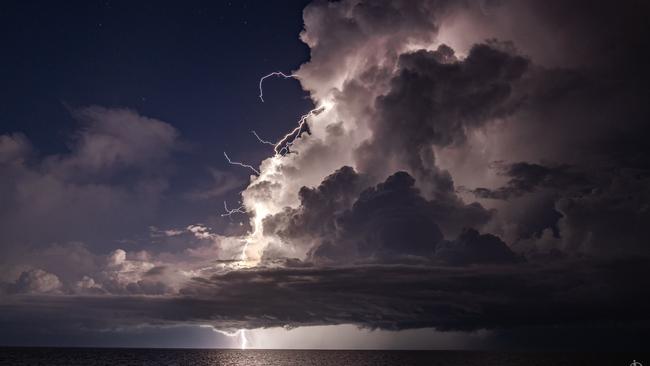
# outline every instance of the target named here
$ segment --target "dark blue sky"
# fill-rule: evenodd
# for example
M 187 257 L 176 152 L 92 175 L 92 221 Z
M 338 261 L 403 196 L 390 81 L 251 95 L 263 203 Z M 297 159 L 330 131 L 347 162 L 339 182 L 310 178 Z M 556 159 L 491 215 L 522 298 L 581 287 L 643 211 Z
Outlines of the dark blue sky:
M 60 3 L 47 2 L 11 3 L 0 12 L 0 40 L 3 44 L 0 77 L 4 84 L 0 91 L 0 134 L 23 132 L 41 155 L 67 152 L 73 133 L 80 127 L 66 107 L 76 108 L 93 105 L 130 108 L 145 116 L 165 121 L 178 129 L 189 149 L 175 156 L 178 171 L 173 176 L 169 204 L 175 211 L 160 218 L 171 224 L 181 224 L 205 217 L 206 212 L 220 209 L 221 202 L 195 202 L 188 208 L 184 202 L 173 199 L 174 194 L 188 189 L 209 179 L 208 167 L 231 171 L 246 178 L 248 171 L 227 166 L 222 154 L 225 149 L 233 158 L 256 163 L 269 154 L 268 147 L 257 143 L 249 130 L 254 130 L 270 140 L 283 135 L 310 105 L 298 83 L 291 80 L 272 80 L 266 85 L 269 89 L 266 103 L 261 103 L 258 97 L 257 82 L 262 75 L 275 70 L 291 71 L 309 58 L 309 50 L 297 37 L 302 28 L 302 10 L 308 1 L 261 2 L 227 1 L 210 1 L 186 3 L 83 1 Z

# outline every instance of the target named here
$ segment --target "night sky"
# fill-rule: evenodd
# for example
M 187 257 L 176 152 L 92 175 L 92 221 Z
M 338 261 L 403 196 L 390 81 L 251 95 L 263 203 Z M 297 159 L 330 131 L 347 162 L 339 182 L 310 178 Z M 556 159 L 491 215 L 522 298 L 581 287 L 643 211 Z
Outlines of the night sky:
M 650 160 L 648 114 L 650 10 L 645 2 L 570 1 L 550 4 L 543 1 L 317 1 L 195 2 L 174 3 L 110 1 L 48 2 L 9 2 L 0 8 L 0 119 L 0 345 L 39 346 L 494 349 L 633 349 L 646 347 L 650 335 L 649 288 Z
M 257 144 L 251 130 L 270 139 L 276 139 L 294 124 L 296 117 L 310 109 L 311 103 L 296 81 L 273 82 L 273 94 L 268 96 L 269 103 L 260 103 L 257 88 L 259 78 L 270 71 L 294 69 L 309 58 L 309 49 L 297 38 L 302 26 L 302 10 L 308 1 L 288 1 L 277 7 L 270 3 L 224 2 L 198 2 L 187 5 L 104 1 L 55 4 L 48 2 L 17 2 L 3 7 L 0 37 L 7 50 L 2 56 L 2 134 L 23 133 L 41 155 L 66 153 L 80 125 L 69 110 L 94 105 L 110 108 L 129 108 L 142 115 L 167 122 L 178 130 L 180 143 L 185 145 L 174 156 L 176 173 L 170 177 L 171 192 L 211 188 L 212 168 L 240 178 L 240 190 L 246 186 L 247 172 L 229 169 L 221 154 L 227 149 L 232 157 L 259 162 L 268 155 L 269 149 Z M 195 222 L 220 209 L 222 199 L 188 203 L 172 195 L 164 198 L 165 214 L 153 218 L 147 224 L 176 225 L 180 221 Z M 145 225 L 128 234 L 147 229 Z

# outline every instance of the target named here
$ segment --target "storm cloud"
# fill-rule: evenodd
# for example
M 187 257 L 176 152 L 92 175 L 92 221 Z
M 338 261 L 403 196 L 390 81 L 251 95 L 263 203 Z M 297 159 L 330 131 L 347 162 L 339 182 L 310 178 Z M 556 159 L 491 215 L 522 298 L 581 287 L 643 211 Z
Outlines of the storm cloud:
M 223 330 L 284 326 L 291 327 L 327 324 L 353 324 L 364 328 L 393 330 L 432 327 L 445 331 L 501 330 L 523 334 L 561 329 L 582 329 L 581 337 L 596 333 L 606 338 L 607 332 L 642 335 L 647 323 L 647 305 L 640 301 L 630 303 L 620 302 L 620 298 L 642 298 L 648 287 L 643 261 L 621 261 L 589 262 L 561 261 L 547 266 L 511 265 L 502 266 L 440 267 L 425 265 L 360 265 L 337 267 L 318 267 L 294 263 L 277 268 L 254 268 L 218 274 L 190 283 L 180 296 L 168 297 L 152 296 L 95 296 L 37 297 L 12 296 L 0 306 L 4 328 L 20 335 L 26 326 L 35 336 L 55 330 L 61 335 L 79 334 L 78 324 L 83 324 L 86 333 L 92 334 L 93 329 L 113 330 L 119 327 L 189 325 L 210 325 Z M 612 346 L 622 345 L 622 341 L 611 337 Z M 634 345 L 642 344 L 641 339 L 631 339 Z M 582 342 L 573 342 L 574 347 L 580 347 Z
M 630 4 L 567 2 L 550 6 L 540 1 L 451 2 L 445 1 L 315 1 L 304 9 L 304 29 L 299 36 L 311 49 L 311 58 L 293 73 L 319 112 L 306 118 L 309 134 L 302 134 L 291 143 L 291 153 L 266 158 L 241 194 L 241 230 L 223 233 L 201 223 L 164 228 L 150 227 L 146 218 L 154 213 L 171 177 L 173 155 L 179 146 L 179 132 L 169 124 L 128 110 L 91 107 L 73 112 L 83 125 L 66 155 L 39 156 L 23 134 L 0 135 L 1 203 L 2 252 L 30 254 L 1 270 L 0 324 L 15 333 L 26 327 L 40 333 L 62 328 L 67 333 L 146 326 L 206 325 L 225 330 L 343 324 L 372 329 L 395 330 L 422 328 L 469 332 L 485 329 L 506 334 L 532 331 L 594 333 L 614 340 L 613 329 L 648 333 L 648 305 L 638 300 L 649 296 L 647 225 L 650 221 L 650 153 L 648 146 L 647 13 Z M 124 234 L 133 226 L 148 227 L 157 249 L 96 244 L 118 230 Z M 237 179 L 214 169 L 208 188 L 183 193 L 195 201 L 216 197 L 241 185 Z M 30 251 L 16 249 L 24 242 L 34 246 Z

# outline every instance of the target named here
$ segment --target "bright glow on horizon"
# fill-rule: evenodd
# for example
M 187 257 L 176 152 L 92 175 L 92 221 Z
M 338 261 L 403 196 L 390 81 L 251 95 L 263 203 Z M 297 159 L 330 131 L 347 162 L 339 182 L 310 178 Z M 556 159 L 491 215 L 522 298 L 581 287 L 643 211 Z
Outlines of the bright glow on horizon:
M 328 325 L 299 327 L 290 329 L 280 327 L 272 328 L 249 329 L 246 333 L 246 349 L 386 349 L 425 349 L 429 350 L 436 349 L 445 350 L 456 349 L 481 348 L 481 346 L 490 335 L 491 331 L 483 330 L 471 332 L 438 331 L 432 328 L 412 329 L 398 331 L 372 330 L 349 324 L 341 325 Z
M 247 342 L 246 333 L 245 335 L 246 330 L 245 329 L 241 329 L 240 331 L 239 329 L 241 349 L 243 350 L 247 349 Z
M 217 329 L 210 325 L 200 325 L 200 327 L 205 327 L 210 328 L 215 332 L 224 335 L 228 337 L 239 337 L 239 349 L 244 350 L 248 348 L 248 340 L 246 334 L 246 329 L 240 329 L 235 332 L 229 332 Z

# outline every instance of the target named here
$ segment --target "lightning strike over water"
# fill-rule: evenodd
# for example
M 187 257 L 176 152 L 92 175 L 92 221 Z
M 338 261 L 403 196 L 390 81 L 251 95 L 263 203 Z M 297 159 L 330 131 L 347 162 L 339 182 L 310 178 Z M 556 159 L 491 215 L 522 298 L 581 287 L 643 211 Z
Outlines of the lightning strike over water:
M 237 332 L 240 334 L 240 346 L 242 350 L 243 350 L 247 349 L 248 345 L 248 341 L 246 337 L 246 331 L 245 329 L 241 329 Z
M 233 161 L 230 159 L 226 152 L 223 153 L 229 164 L 234 165 L 235 165 L 251 169 L 253 171 L 258 175 L 261 173 L 251 165 L 240 163 L 242 162 Z
M 248 348 L 248 340 L 246 336 L 246 329 L 238 329 L 238 330 L 234 332 L 230 332 L 218 329 L 208 325 L 202 325 L 199 327 L 207 327 L 211 329 L 215 332 L 230 337 L 239 337 L 239 349 L 244 350 Z

